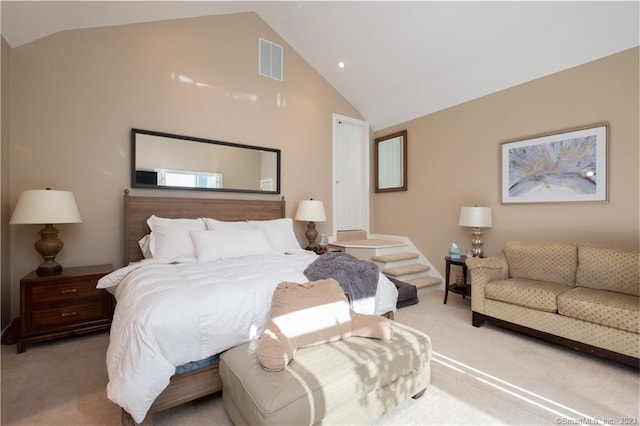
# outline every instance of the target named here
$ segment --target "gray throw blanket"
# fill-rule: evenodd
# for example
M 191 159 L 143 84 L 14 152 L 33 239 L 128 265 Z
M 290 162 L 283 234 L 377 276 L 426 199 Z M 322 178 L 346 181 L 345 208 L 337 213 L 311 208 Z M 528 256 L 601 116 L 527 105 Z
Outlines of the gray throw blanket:
M 379 271 L 377 265 L 370 261 L 360 260 L 349 254 L 338 252 L 330 252 L 320 256 L 304 270 L 304 274 L 310 281 L 314 281 L 331 278 L 335 279 L 348 297 L 353 310 L 359 313 L 374 314 L 375 306 L 375 298 L 379 276 Z

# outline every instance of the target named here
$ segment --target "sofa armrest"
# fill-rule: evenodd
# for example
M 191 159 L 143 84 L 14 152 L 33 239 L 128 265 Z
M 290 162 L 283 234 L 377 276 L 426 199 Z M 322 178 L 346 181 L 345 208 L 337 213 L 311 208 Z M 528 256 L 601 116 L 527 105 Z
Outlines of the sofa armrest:
M 508 266 L 504 253 L 500 252 L 499 254 L 488 258 L 479 258 L 475 257 L 466 259 L 466 264 L 470 274 L 471 284 L 471 291 L 472 311 L 480 313 L 484 313 L 484 305 L 485 285 L 489 282 L 498 280 L 507 279 L 509 275 Z

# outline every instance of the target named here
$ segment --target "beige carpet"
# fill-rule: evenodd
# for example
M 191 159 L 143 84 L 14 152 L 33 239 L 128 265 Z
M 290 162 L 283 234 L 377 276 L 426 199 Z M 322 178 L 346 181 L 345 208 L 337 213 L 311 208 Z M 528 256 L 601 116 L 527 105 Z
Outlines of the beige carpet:
M 420 304 L 398 310 L 396 320 L 427 332 L 431 336 L 434 352 L 432 364 L 432 384 L 422 398 L 408 401 L 382 417 L 376 424 L 418 425 L 435 424 L 465 425 L 480 424 L 621 424 L 621 418 L 640 418 L 640 384 L 638 372 L 633 369 L 552 345 L 487 324 L 480 328 L 472 328 L 469 301 L 450 294 L 448 305 L 442 304 L 443 292 L 437 290 L 420 296 Z M 108 342 L 106 332 L 87 336 L 31 345 L 26 353 L 16 355 L 14 346 L 2 346 L 1 395 L 1 425 L 120 425 L 120 409 L 106 398 L 107 375 L 104 356 Z M 154 415 L 153 420 L 155 425 L 230 425 L 219 395 L 215 395 Z

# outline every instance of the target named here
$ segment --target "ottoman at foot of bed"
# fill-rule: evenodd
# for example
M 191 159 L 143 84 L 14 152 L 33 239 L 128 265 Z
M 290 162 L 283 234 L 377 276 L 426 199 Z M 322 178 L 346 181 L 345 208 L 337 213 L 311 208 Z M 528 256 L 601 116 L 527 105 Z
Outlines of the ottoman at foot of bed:
M 256 357 L 257 342 L 243 344 L 226 352 L 221 356 L 220 373 L 223 384 L 223 404 L 234 425 L 318 424 L 370 423 L 399 404 L 413 397 L 420 398 L 430 381 L 431 344 L 428 335 L 394 321 L 394 338 L 388 341 L 358 337 L 352 337 L 338 341 L 300 349 L 286 369 L 279 372 L 268 372 L 261 367 Z

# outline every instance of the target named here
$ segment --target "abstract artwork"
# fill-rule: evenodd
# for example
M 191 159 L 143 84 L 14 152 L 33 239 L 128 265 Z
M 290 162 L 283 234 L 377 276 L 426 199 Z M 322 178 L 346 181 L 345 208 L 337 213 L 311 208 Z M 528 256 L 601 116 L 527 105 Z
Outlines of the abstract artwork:
M 597 125 L 502 143 L 501 152 L 501 203 L 526 203 L 607 201 L 607 146 L 608 124 Z

